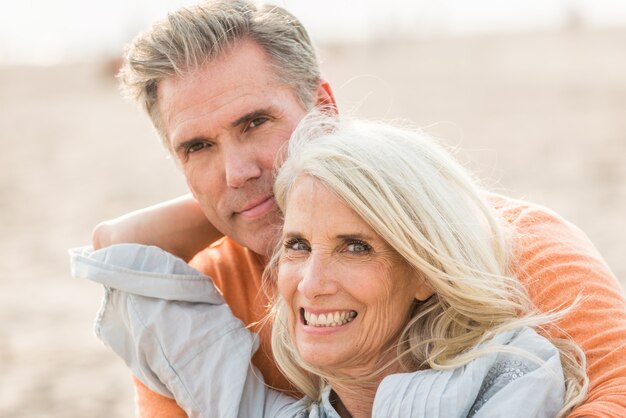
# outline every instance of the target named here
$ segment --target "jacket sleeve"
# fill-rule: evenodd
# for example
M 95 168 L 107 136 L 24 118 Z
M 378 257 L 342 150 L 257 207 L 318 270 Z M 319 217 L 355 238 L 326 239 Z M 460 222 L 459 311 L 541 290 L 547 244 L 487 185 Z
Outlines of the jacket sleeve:
M 525 282 L 532 300 L 544 312 L 559 310 L 575 305 L 573 309 L 549 332 L 552 337 L 565 338 L 569 335 L 585 352 L 590 383 L 587 401 L 570 414 L 569 418 L 594 417 L 626 417 L 626 302 L 618 281 L 588 238 L 577 228 L 551 212 L 542 208 L 529 206 L 514 221 L 518 238 L 517 247 L 520 276 Z
M 166 396 L 172 396 L 189 417 L 203 417 L 274 416 L 303 408 L 304 403 L 265 387 L 262 376 L 251 364 L 251 357 L 257 348 L 257 340 L 232 313 L 208 278 L 193 270 L 181 260 L 171 260 L 172 256 L 154 247 L 148 248 L 136 245 L 120 245 L 93 252 L 83 249 L 72 254 L 73 275 L 105 283 L 105 299 L 96 324 L 96 332 L 100 339 L 124 360 L 135 376 L 151 390 Z M 193 286 L 199 279 L 206 288 Z
M 151 390 L 146 386 L 137 378 L 134 375 L 132 379 L 135 391 L 135 418 L 187 418 L 187 414 L 183 411 L 173 398 L 161 395 Z

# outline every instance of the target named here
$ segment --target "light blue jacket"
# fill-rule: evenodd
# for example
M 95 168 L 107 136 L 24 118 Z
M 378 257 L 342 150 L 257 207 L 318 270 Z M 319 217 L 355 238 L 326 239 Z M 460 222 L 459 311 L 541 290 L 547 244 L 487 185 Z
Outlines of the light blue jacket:
M 325 389 L 321 403 L 312 403 L 306 398 L 298 400 L 266 387 L 260 374 L 249 362 L 258 345 L 257 337 L 246 329 L 243 323 L 235 318 L 210 279 L 192 268 L 182 260 L 157 248 L 123 243 L 96 252 L 87 247 L 70 250 L 72 273 L 75 277 L 86 278 L 105 285 L 105 296 L 95 327 L 97 336 L 122 358 L 135 375 L 153 391 L 174 398 L 190 417 L 339 417 L 329 402 L 330 388 Z M 491 353 L 483 355 L 463 367 L 447 371 L 430 370 L 390 375 L 383 380 L 376 392 L 373 409 L 373 417 L 506 417 L 511 418 L 554 417 L 564 404 L 564 381 L 558 351 L 553 345 L 530 329 L 523 328 L 515 331 L 501 334 L 488 343 L 526 351 L 537 357 L 542 364 L 515 353 Z

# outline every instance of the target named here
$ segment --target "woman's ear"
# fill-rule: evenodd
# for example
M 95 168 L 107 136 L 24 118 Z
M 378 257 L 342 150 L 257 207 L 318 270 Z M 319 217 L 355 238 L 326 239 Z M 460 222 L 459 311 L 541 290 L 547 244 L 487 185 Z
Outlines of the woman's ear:
M 421 302 L 423 302 L 430 298 L 434 294 L 434 290 L 432 288 L 424 278 L 420 277 L 419 281 L 420 281 L 417 287 L 415 294 L 415 299 Z

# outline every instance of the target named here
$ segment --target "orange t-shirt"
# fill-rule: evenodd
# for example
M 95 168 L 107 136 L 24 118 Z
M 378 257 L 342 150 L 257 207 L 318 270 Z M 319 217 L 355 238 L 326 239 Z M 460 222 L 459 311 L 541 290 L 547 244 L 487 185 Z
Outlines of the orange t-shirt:
M 558 310 L 570 306 L 580 294 L 581 298 L 574 310 L 558 323 L 560 329 L 571 337 L 586 353 L 590 388 L 587 401 L 571 413 L 569 418 L 593 417 L 626 417 L 626 301 L 618 282 L 591 242 L 579 229 L 545 208 L 496 195 L 490 195 L 489 199 L 498 214 L 513 227 L 515 253 L 514 262 L 533 302 L 543 311 Z M 207 275 L 212 277 L 236 316 L 249 325 L 265 316 L 268 299 L 261 290 L 261 277 L 264 262 L 261 257 L 225 238 L 197 255 L 190 264 Z M 172 399 L 156 394 L 135 379 L 138 417 L 186 417 L 184 413 Z M 261 347 L 253 359 L 254 364 L 259 368 L 270 385 L 283 389 L 290 387 L 269 358 L 269 326 L 260 331 Z M 553 331 L 553 337 L 566 337 L 559 331 Z M 252 331 L 258 331 L 258 327 L 252 326 Z

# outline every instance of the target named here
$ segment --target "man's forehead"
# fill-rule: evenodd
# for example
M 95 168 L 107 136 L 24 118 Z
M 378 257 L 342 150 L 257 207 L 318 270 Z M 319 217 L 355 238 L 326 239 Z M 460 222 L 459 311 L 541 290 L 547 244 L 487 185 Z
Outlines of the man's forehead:
M 160 99 L 165 96 L 170 96 L 180 90 L 194 90 L 200 88 L 210 88 L 216 95 L 223 91 L 228 91 L 238 87 L 246 86 L 246 89 L 254 88 L 258 89 L 263 86 L 280 84 L 280 78 L 270 57 L 257 43 L 250 41 L 243 41 L 218 57 L 208 61 L 199 67 L 188 70 L 180 74 L 176 74 L 162 79 L 159 83 L 157 92 Z
M 235 83 L 230 80 L 220 83 L 213 79 L 201 76 L 196 76 L 192 78 L 180 78 L 163 80 L 160 86 L 159 99 L 159 106 L 166 132 L 171 141 L 180 136 L 187 136 L 187 131 L 227 129 L 245 116 L 254 112 L 276 110 L 280 105 L 279 100 L 280 96 L 276 91 L 286 88 L 272 80 L 265 83 L 249 81 L 245 79 Z
M 158 86 L 158 99 L 160 107 L 165 111 L 174 114 L 185 111 L 195 106 L 205 104 L 209 106 L 222 106 L 241 98 L 249 101 L 253 99 L 260 100 L 267 97 L 270 91 L 279 84 L 271 79 L 263 80 L 263 77 L 252 77 L 252 72 L 248 72 L 240 77 L 224 77 L 203 69 L 199 69 L 181 76 L 172 76 L 162 80 Z

